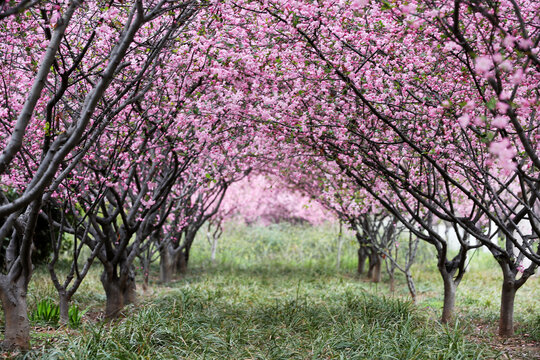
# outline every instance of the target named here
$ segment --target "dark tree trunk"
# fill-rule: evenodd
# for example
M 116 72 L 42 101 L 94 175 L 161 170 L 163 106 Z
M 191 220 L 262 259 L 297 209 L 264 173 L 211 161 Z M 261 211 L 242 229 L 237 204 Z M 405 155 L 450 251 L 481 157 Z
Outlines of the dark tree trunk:
M 178 274 L 185 274 L 187 271 L 189 262 L 190 250 L 195 238 L 196 231 L 200 226 L 195 226 L 195 228 L 187 232 L 185 236 L 184 243 L 182 246 L 182 250 L 178 252 L 178 257 L 176 260 L 176 270 Z
M 69 304 L 70 300 L 68 296 L 64 292 L 59 294 L 59 306 L 60 318 L 59 320 L 61 325 L 68 325 L 69 321 Z
M 381 257 L 377 254 L 373 255 L 374 262 L 371 277 L 371 281 L 375 283 L 379 283 L 381 281 L 382 275 L 382 262 Z
M 144 274 L 144 275 L 142 287 L 144 293 L 146 293 L 149 289 L 149 277 L 147 273 Z
M 390 291 L 393 293 L 395 290 L 395 280 L 394 273 L 393 271 L 389 273 L 390 287 Z
M 368 270 L 367 275 L 368 279 L 372 279 L 373 277 L 373 273 L 375 266 L 375 261 L 372 255 L 370 253 L 367 258 L 368 258 Z
M 189 254 L 186 250 L 186 252 L 180 251 L 178 257 L 176 264 L 177 264 L 177 269 L 176 269 L 178 274 L 184 274 L 187 272 L 188 264 L 188 260 Z
M 176 255 L 168 247 L 164 247 L 164 248 L 160 250 L 160 283 L 168 283 L 172 281 L 174 276 L 177 261 L 176 260 Z
M 365 265 L 367 259 L 367 255 L 365 249 L 364 250 L 361 246 L 358 250 L 358 263 L 357 272 L 360 276 L 361 275 L 364 273 Z
M 449 323 L 453 319 L 456 293 L 457 285 L 454 281 L 451 274 L 446 273 L 442 274 L 444 285 L 444 292 L 443 309 L 441 321 L 443 323 Z
M 503 274 L 504 278 L 502 287 L 501 298 L 500 310 L 499 329 L 499 335 L 503 337 L 514 336 L 513 316 L 514 312 L 514 302 L 516 293 L 518 288 L 515 283 L 515 276 L 510 270 L 506 271 L 503 270 Z
M 4 314 L 5 324 L 4 339 L 2 346 L 6 349 L 18 349 L 24 351 L 30 349 L 30 327 L 27 308 L 27 292 L 28 286 L 32 273 L 32 264 L 31 260 L 32 250 L 32 242 L 34 231 L 41 206 L 41 200 L 34 200 L 27 209 L 23 218 L 25 222 L 24 231 L 15 230 L 7 248 L 5 257 L 7 268 L 10 269 L 7 275 L 0 275 L 0 298 Z
M 30 328 L 27 310 L 26 291 L 26 286 L 23 286 L 24 281 L 20 281 L 14 284 L 10 284 L 0 291 L 0 296 L 4 313 L 5 325 L 4 341 L 2 345 L 4 349 L 13 349 L 28 350 L 30 347 Z
M 111 279 L 104 272 L 101 278 L 102 284 L 104 288 L 106 296 L 106 300 L 105 317 L 109 319 L 117 317 L 123 308 L 125 303 L 124 304 L 124 299 L 120 284 L 119 279 Z
M 124 269 L 124 271 L 121 270 L 121 276 L 117 276 L 115 272 L 109 274 L 105 271 L 102 273 L 101 280 L 103 286 L 106 294 L 106 302 L 105 317 L 109 319 L 117 317 L 123 309 L 125 305 L 136 302 L 136 287 L 132 269 Z
M 135 277 L 133 272 L 132 271 L 126 282 L 126 283 L 125 287 L 123 291 L 124 303 L 127 304 L 136 304 L 137 302 L 137 295 Z

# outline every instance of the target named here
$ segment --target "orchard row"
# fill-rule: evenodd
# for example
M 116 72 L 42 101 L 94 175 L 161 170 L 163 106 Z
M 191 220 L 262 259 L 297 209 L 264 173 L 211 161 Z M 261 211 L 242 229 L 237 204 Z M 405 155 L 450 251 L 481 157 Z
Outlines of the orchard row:
M 504 277 L 501 300 L 500 335 L 513 335 L 513 305 L 516 292 L 534 273 L 540 263 L 540 161 L 539 82 L 540 2 L 524 0 L 389 1 L 359 0 L 195 0 L 57 1 L 9 0 L 0 4 L 0 234 L 3 263 L 0 278 L 0 297 L 5 317 L 4 345 L 9 348 L 29 348 L 29 329 L 26 295 L 33 268 L 32 253 L 36 223 L 45 218 L 53 248 L 49 271 L 59 295 L 62 321 L 66 321 L 68 305 L 91 266 L 103 266 L 102 281 L 107 298 L 106 315 L 113 318 L 134 295 L 134 261 L 139 258 L 146 267 L 159 256 L 163 282 L 187 265 L 194 236 L 205 222 L 217 216 L 227 187 L 251 173 L 270 173 L 317 200 L 357 230 L 362 255 L 382 256 L 388 247 L 382 234 L 389 240 L 402 226 L 409 232 L 411 241 L 424 241 L 434 246 L 445 291 L 442 321 L 452 318 L 455 295 L 471 250 L 484 246 L 497 259 Z M 456 256 L 449 255 L 448 241 L 434 226 L 442 221 L 454 230 L 460 246 Z M 57 274 L 56 264 L 68 241 L 72 265 L 67 276 Z

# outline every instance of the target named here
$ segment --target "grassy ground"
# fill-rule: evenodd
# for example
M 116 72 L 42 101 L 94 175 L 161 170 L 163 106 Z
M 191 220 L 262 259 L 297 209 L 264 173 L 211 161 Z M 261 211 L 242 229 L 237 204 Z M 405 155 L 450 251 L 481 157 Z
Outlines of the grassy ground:
M 341 267 L 336 269 L 336 229 L 332 227 L 306 228 L 282 225 L 269 227 L 229 227 L 220 240 L 216 262 L 212 264 L 209 259 L 209 245 L 203 237 L 199 238 L 193 248 L 189 274 L 166 287 L 153 282 L 151 292 L 141 295 L 140 304 L 126 308 L 124 318 L 111 324 L 98 321 L 104 301 L 97 265 L 74 298 L 74 302 L 89 310 L 82 327 L 76 330 L 36 326 L 32 334 L 34 349 L 25 358 L 74 359 L 382 359 L 530 359 L 539 353 L 540 328 L 539 279 L 535 278 L 519 290 L 516 306 L 517 337 L 509 340 L 498 339 L 495 335 L 498 312 L 500 273 L 488 256 L 476 253 L 469 271 L 458 290 L 456 323 L 448 327 L 440 325 L 437 321 L 442 304 L 442 288 L 440 279 L 429 257 L 429 249 L 424 249 L 422 265 L 416 267 L 414 273 L 419 293 L 418 305 L 409 303 L 403 279 L 399 277 L 396 292 L 390 294 L 387 283 L 372 284 L 356 277 L 355 243 L 351 238 L 344 243 Z M 29 289 L 30 310 L 41 299 L 55 296 L 54 288 L 49 284 L 44 269 L 38 269 Z

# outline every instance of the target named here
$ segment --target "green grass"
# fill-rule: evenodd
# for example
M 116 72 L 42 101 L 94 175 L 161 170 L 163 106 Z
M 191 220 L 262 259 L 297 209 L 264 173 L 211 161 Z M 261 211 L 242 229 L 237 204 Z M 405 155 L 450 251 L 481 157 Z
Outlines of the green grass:
M 503 353 L 493 346 L 498 310 L 499 271 L 487 255 L 477 254 L 458 291 L 457 305 L 457 322 L 448 327 L 440 325 L 437 321 L 442 303 L 442 287 L 440 279 L 432 264 L 415 266 L 414 273 L 419 291 L 419 304 L 409 303 L 403 277 L 397 277 L 397 291 L 390 294 L 387 283 L 372 284 L 356 277 L 356 243 L 349 236 L 343 247 L 342 266 L 336 270 L 336 227 L 328 225 L 316 228 L 281 225 L 268 227 L 228 227 L 220 240 L 215 264 L 210 263 L 210 246 L 203 237 L 199 238 L 193 246 L 189 274 L 166 287 L 156 283 L 157 268 L 153 269 L 152 294 L 142 295 L 140 304 L 126 308 L 126 317 L 113 323 L 103 323 L 95 320 L 97 312 L 103 309 L 104 297 L 99 278 L 99 265 L 93 269 L 73 300 L 82 309 L 90 309 L 79 330 L 62 329 L 43 333 L 36 331 L 32 334 L 34 351 L 27 354 L 26 358 L 53 359 L 484 359 L 503 358 Z M 516 308 L 516 320 L 519 332 L 537 336 L 539 326 L 537 296 L 540 287 L 536 278 L 519 290 Z M 55 296 L 54 288 L 48 284 L 45 269 L 38 269 L 29 289 L 29 308 L 33 309 L 39 298 Z M 488 324 L 483 333 L 478 333 L 477 324 Z M 422 255 L 429 258 L 429 249 L 423 249 Z
M 197 269 L 189 276 L 167 289 L 161 288 L 159 294 L 138 308 L 133 315 L 113 325 L 88 324 L 77 337 L 67 336 L 55 348 L 39 354 L 39 358 L 100 359 L 297 359 L 451 359 L 492 357 L 496 355 L 485 347 L 465 341 L 462 331 L 436 325 L 409 302 L 370 294 L 363 284 L 313 270 L 295 271 L 291 268 L 279 267 L 274 269 L 255 267 L 253 273 L 245 269 L 226 269 L 201 272 Z

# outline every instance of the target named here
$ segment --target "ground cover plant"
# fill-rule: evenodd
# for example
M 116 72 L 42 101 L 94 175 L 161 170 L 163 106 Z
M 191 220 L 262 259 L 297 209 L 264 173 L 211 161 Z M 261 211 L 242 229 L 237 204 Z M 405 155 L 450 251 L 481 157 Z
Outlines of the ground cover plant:
M 315 227 L 284 224 L 265 226 L 226 225 L 224 234 L 219 240 L 215 263 L 210 260 L 211 244 L 202 237 L 195 245 L 191 270 L 183 277 L 166 286 L 152 285 L 153 293 L 141 294 L 141 302 L 126 309 L 127 315 L 112 323 L 101 321 L 104 295 L 99 282 L 99 271 L 92 272 L 83 284 L 84 289 L 75 295 L 74 302 L 89 312 L 84 315 L 82 326 L 75 330 L 64 327 L 56 332 L 44 331 L 36 322 L 32 332 L 33 349 L 26 358 L 83 359 L 106 358 L 115 359 L 172 358 L 207 359 L 299 359 L 314 358 L 359 359 L 374 358 L 425 359 L 488 359 L 499 358 L 526 359 L 532 357 L 538 343 L 525 347 L 505 348 L 497 336 L 495 326 L 487 326 L 497 315 L 497 267 L 487 255 L 472 268 L 457 298 L 458 317 L 455 323 L 441 326 L 436 316 L 442 305 L 442 293 L 435 266 L 415 267 L 414 273 L 418 286 L 418 304 L 410 303 L 404 277 L 398 277 L 396 290 L 392 293 L 386 280 L 376 285 L 356 275 L 356 241 L 349 233 L 344 244 L 341 266 L 336 268 L 337 242 L 337 228 L 335 224 Z M 540 287 L 536 280 L 522 290 L 527 294 L 519 299 L 516 316 L 517 332 L 527 334 L 538 341 L 537 305 L 534 296 Z M 39 305 L 38 299 L 54 294 L 54 288 L 43 271 L 39 271 L 30 286 L 31 310 Z M 157 268 L 152 268 L 151 284 L 158 280 Z M 481 286 L 483 296 L 476 294 Z

